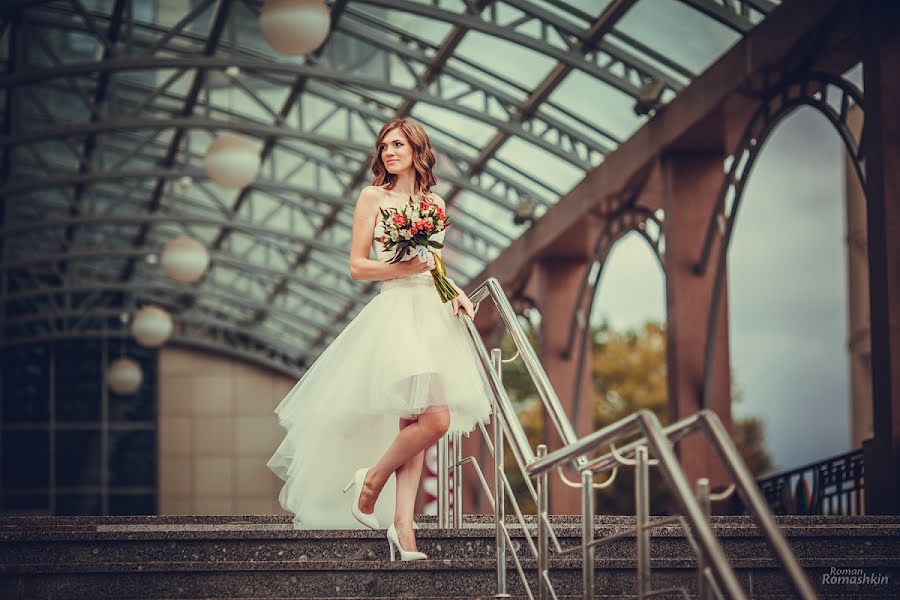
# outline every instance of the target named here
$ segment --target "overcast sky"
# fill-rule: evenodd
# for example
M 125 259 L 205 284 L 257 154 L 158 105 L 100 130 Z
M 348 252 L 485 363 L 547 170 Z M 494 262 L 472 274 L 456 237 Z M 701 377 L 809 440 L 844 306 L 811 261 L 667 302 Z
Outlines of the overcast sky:
M 847 350 L 847 272 L 844 239 L 846 228 L 840 139 L 826 119 L 810 109 L 802 109 L 789 116 L 771 135 L 756 164 L 742 203 L 729 256 L 730 343 L 733 375 L 743 400 L 733 408 L 737 416 L 756 415 L 765 421 L 768 448 L 779 470 L 798 466 L 849 450 L 849 368 Z M 598 294 L 597 317 L 605 316 L 618 328 L 636 327 L 649 319 L 664 320 L 664 289 L 662 275 L 644 241 L 633 234 L 615 246 Z

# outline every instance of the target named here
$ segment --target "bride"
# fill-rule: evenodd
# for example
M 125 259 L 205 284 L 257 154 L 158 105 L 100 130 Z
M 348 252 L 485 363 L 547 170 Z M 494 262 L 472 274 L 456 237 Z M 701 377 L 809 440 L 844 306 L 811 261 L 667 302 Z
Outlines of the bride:
M 351 279 L 381 282 L 380 291 L 327 347 L 275 410 L 286 437 L 266 465 L 286 482 L 279 495 L 280 504 L 294 515 L 294 528 L 386 528 L 392 559 L 397 548 L 403 561 L 426 558 L 417 548 L 413 528 L 413 512 L 426 450 L 448 432 L 468 432 L 489 419 L 490 407 L 486 384 L 461 317 L 474 317 L 473 305 L 463 291 L 448 304 L 442 303 L 429 272 L 430 266 L 414 254 L 395 264 L 388 262 L 393 255 L 382 246 L 381 209 L 395 208 L 411 200 L 432 202 L 444 210 L 444 200 L 429 190 L 437 183 L 432 171 L 436 159 L 423 126 L 409 119 L 395 119 L 385 124 L 377 137 L 372 161 L 373 183 L 358 195 L 354 212 L 349 263 Z M 443 231 L 430 238 L 442 243 Z M 377 259 L 369 259 L 371 246 Z

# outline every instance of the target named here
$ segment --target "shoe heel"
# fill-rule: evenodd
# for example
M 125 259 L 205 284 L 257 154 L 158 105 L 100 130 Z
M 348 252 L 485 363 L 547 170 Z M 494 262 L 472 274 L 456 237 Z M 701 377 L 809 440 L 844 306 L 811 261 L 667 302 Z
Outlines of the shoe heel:
M 389 540 L 390 554 L 390 561 L 393 562 L 395 561 L 395 548 L 393 543 Z
M 356 480 L 352 479 L 351 479 L 349 483 L 343 488 L 343 493 L 346 494 L 353 486 Z

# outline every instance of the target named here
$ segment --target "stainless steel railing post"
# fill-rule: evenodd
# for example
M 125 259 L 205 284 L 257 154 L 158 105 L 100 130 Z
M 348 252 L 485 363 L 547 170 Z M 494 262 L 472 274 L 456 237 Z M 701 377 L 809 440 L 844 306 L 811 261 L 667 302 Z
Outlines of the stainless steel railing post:
M 589 599 L 594 597 L 594 562 L 595 556 L 594 535 L 594 505 L 593 472 L 585 469 L 582 473 L 581 483 L 582 487 L 582 559 L 583 599 Z
M 438 525 L 439 528 L 450 528 L 449 502 L 448 444 L 449 437 L 445 435 L 438 441 L 437 448 L 437 463 L 438 487 L 437 491 Z
M 699 503 L 704 516 L 708 522 L 711 512 L 710 489 L 710 484 L 708 478 L 699 478 L 697 482 L 696 490 L 698 503 Z M 697 557 L 698 571 L 697 592 L 698 600 L 708 600 L 708 588 L 706 578 L 706 560 L 703 552 L 699 552 Z
M 502 476 L 504 472 L 504 436 L 500 412 L 495 403 L 493 407 L 493 412 L 494 484 L 495 512 L 495 535 L 497 566 L 497 596 L 507 596 L 506 565 L 506 537 L 503 529 L 505 525 L 505 491 Z M 502 351 L 498 348 L 493 348 L 490 355 L 491 364 L 499 380 L 502 384 Z
M 459 529 L 463 528 L 463 496 L 462 465 L 460 464 L 463 458 L 462 445 L 462 434 L 456 431 L 453 435 L 452 463 L 453 467 L 453 488 L 452 492 L 453 496 L 453 527 Z
M 549 511 L 548 502 L 548 472 L 545 472 L 537 477 L 537 522 L 538 544 L 537 576 L 538 594 L 540 600 L 548 600 L 549 592 L 545 583 L 545 578 L 549 570 L 549 540 L 546 519 Z M 539 460 L 547 456 L 547 447 L 544 443 L 537 446 L 537 456 Z
M 648 451 L 645 445 L 636 449 L 635 486 L 636 518 L 637 583 L 637 595 L 639 599 L 644 599 L 650 590 L 650 530 L 648 526 L 649 522 L 649 466 Z

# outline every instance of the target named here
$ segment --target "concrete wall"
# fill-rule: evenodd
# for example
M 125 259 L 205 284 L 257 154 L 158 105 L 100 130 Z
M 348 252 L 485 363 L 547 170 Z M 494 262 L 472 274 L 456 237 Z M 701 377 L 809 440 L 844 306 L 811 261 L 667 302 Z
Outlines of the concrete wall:
M 266 466 L 267 461 L 283 438 L 283 431 L 278 424 L 273 409 L 294 385 L 295 380 L 232 359 L 183 348 L 163 348 L 159 358 L 159 513 L 164 515 L 259 514 L 285 514 L 276 500 L 282 483 Z

